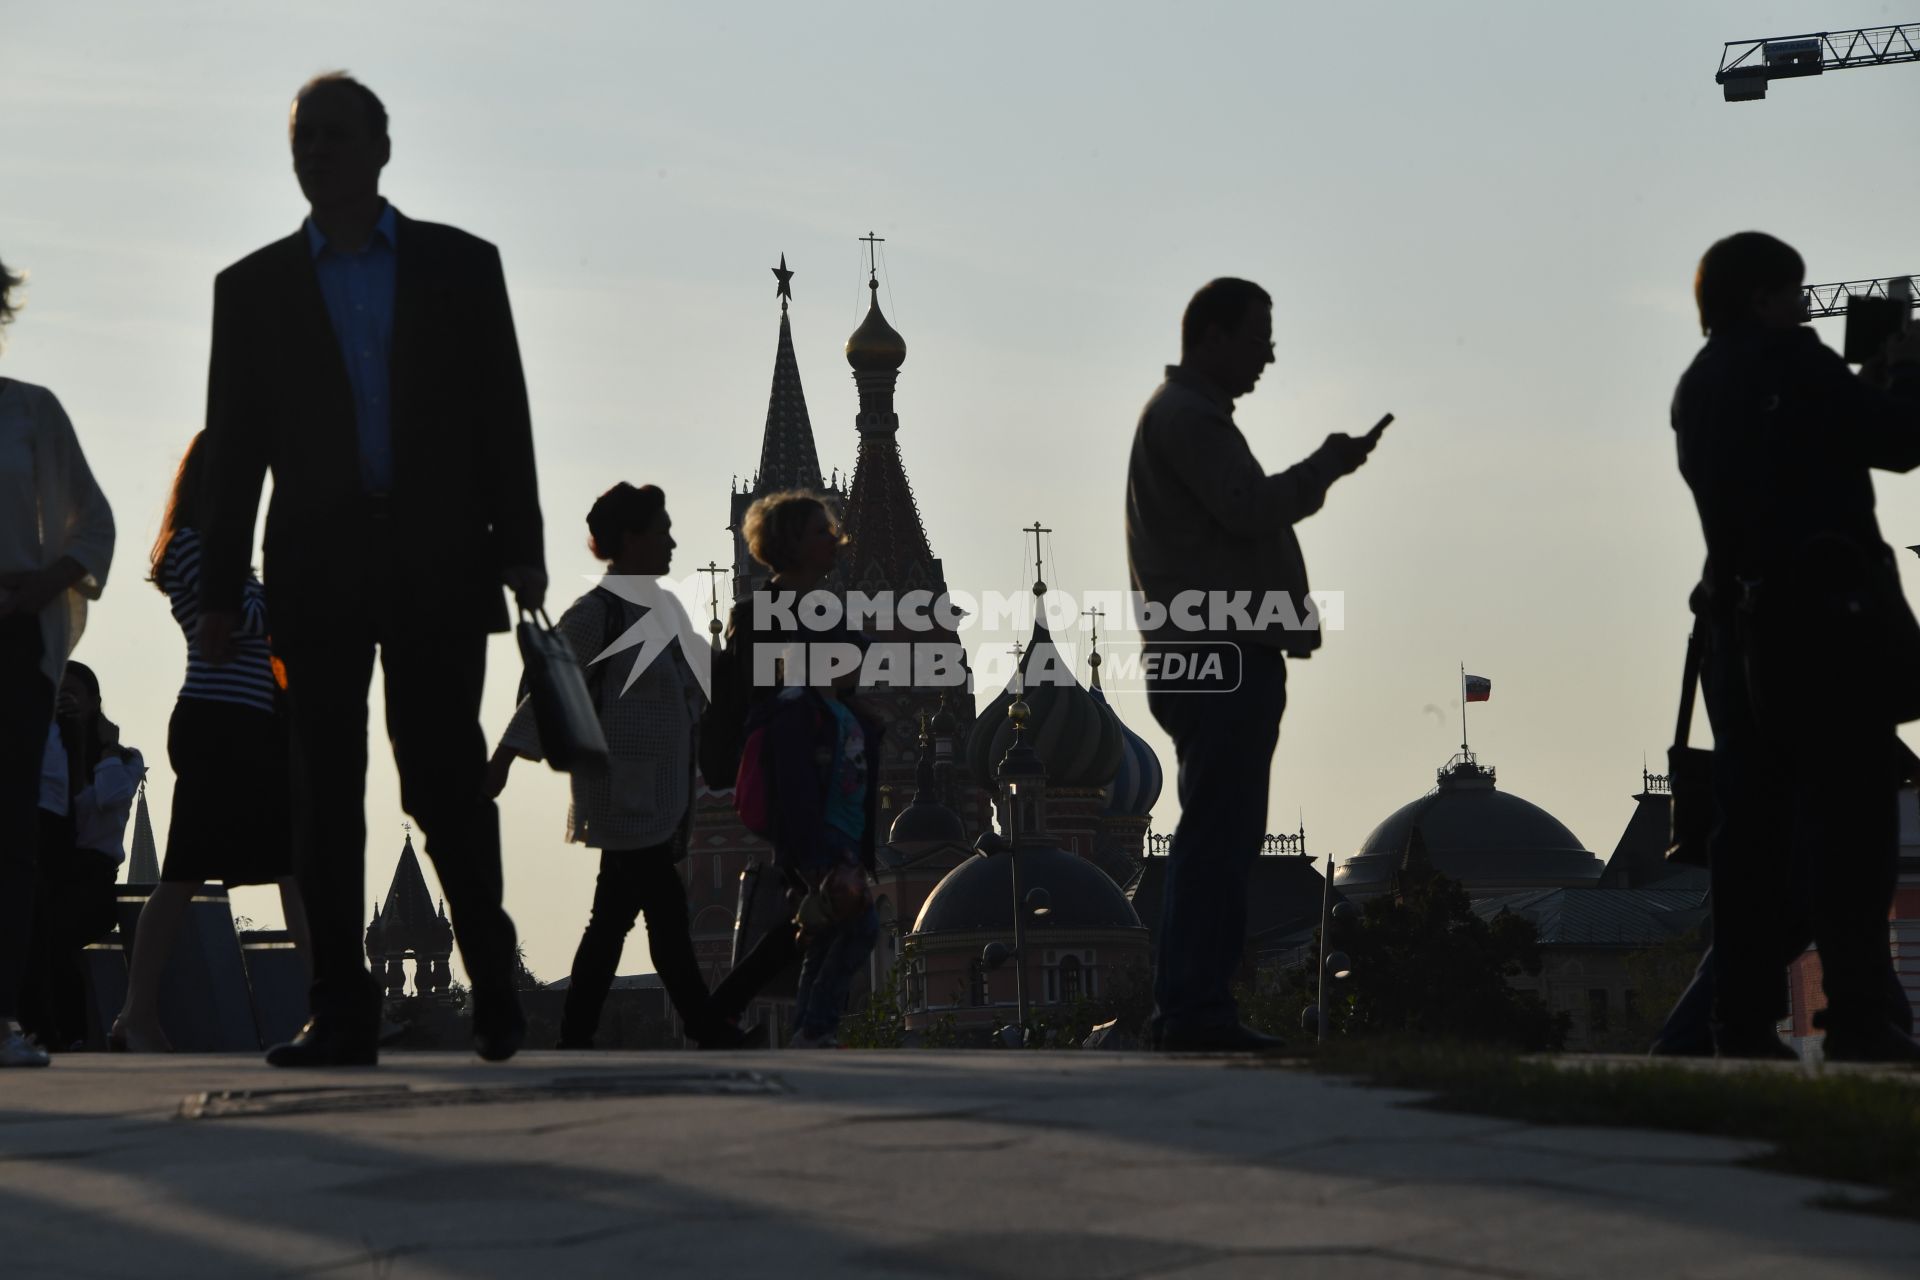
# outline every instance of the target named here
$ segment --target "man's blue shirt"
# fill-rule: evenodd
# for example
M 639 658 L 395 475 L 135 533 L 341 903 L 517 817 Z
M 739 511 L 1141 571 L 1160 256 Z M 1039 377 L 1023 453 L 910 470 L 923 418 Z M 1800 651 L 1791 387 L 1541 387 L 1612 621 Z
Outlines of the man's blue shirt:
M 395 301 L 397 215 L 391 203 L 384 206 L 369 243 L 357 253 L 333 247 L 309 216 L 304 225 L 319 284 L 346 367 L 354 402 L 362 482 L 368 493 L 390 492 L 393 480 L 391 425 L 390 362 Z

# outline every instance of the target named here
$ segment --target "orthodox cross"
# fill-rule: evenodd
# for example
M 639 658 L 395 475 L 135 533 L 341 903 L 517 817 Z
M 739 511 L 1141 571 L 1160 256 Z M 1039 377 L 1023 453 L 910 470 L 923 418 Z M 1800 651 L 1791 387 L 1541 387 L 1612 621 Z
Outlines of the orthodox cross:
M 875 263 L 875 251 L 877 244 L 884 242 L 884 238 L 877 237 L 871 230 L 867 236 L 859 238 L 862 242 L 869 244 L 870 276 L 877 281 L 877 267 Z
M 1089 648 L 1097 648 L 1098 640 L 1098 625 L 1104 618 L 1104 610 L 1097 608 L 1091 608 L 1082 612 L 1082 616 L 1093 620 L 1090 630 L 1091 636 L 1089 643 Z
M 716 647 L 722 627 L 718 619 L 718 604 L 717 589 L 718 575 L 729 570 L 720 568 L 711 558 L 708 565 L 697 570 L 710 576 L 710 620 L 709 631 L 715 638 Z
M 1051 528 L 1044 528 L 1037 520 L 1034 525 L 1023 529 L 1023 534 L 1032 534 L 1035 539 L 1036 555 L 1035 584 L 1033 589 L 1036 595 L 1044 595 L 1047 589 L 1043 580 L 1042 565 L 1041 536 L 1052 532 Z
M 781 307 L 784 314 L 787 309 L 787 303 L 792 298 L 790 282 L 791 278 L 795 273 L 787 268 L 783 252 L 782 252 L 779 266 L 771 269 L 777 278 L 776 294 L 781 301 Z
M 1016 660 L 1015 680 L 1016 684 L 1016 700 L 1024 697 L 1024 675 L 1021 664 L 1025 651 L 1023 646 L 1018 641 L 1012 646 L 1011 651 Z

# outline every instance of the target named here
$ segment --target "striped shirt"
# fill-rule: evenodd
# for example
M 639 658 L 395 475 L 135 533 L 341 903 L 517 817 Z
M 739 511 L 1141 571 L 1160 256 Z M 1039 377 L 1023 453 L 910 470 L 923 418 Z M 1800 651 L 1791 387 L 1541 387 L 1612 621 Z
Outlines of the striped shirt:
M 238 704 L 272 712 L 277 685 L 270 664 L 265 593 L 259 579 L 250 573 L 244 586 L 240 619 L 233 638 L 231 662 L 217 666 L 202 659 L 198 647 L 198 626 L 200 614 L 200 588 L 201 538 L 194 529 L 179 527 L 169 542 L 160 567 L 158 583 L 168 596 L 172 613 L 185 635 L 188 648 L 187 672 L 179 697 Z

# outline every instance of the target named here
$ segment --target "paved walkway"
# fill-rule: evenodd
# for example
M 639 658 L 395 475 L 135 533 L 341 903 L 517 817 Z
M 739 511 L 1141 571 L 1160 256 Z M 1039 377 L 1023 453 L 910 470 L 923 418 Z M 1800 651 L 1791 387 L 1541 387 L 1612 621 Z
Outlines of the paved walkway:
M 740 1277 L 1166 1278 L 1699 1277 L 1913 1276 L 1920 1273 L 1920 1225 L 1810 1207 L 1816 1199 L 1865 1193 L 1737 1167 L 1749 1144 L 1638 1131 L 1549 1129 L 1407 1107 L 1413 1096 L 1229 1060 L 1164 1060 L 1117 1053 L 526 1054 L 500 1068 L 444 1054 L 395 1054 L 375 1072 L 276 1073 L 247 1058 L 67 1056 L 49 1070 L 0 1072 L 0 1252 L 7 1276 Z

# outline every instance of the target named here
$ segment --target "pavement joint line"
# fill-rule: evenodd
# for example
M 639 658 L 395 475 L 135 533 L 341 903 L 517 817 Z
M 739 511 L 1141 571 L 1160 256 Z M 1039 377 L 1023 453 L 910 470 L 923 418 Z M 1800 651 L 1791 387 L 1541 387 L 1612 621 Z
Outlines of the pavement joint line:
M 562 1075 L 536 1081 L 511 1081 L 495 1084 L 408 1084 L 292 1086 L 263 1089 L 212 1090 L 185 1096 L 175 1115 L 183 1120 L 290 1116 L 472 1105 L 663 1096 L 768 1096 L 793 1092 L 780 1078 L 756 1071 L 703 1071 L 630 1074 Z

